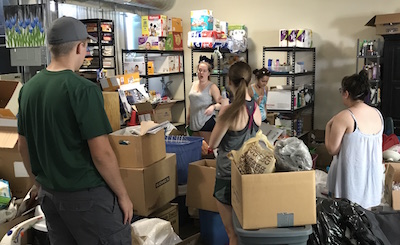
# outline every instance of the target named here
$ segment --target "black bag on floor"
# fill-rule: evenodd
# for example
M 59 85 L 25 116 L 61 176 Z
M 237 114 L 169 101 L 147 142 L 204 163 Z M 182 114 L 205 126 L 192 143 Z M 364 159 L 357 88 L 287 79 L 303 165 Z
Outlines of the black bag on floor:
M 382 213 L 375 213 L 364 209 L 358 205 L 344 199 L 340 200 L 317 198 L 317 224 L 313 226 L 313 233 L 310 237 L 308 244 L 313 245 L 338 244 L 336 245 L 358 244 L 387 245 L 400 244 L 399 234 L 400 230 L 400 212 Z

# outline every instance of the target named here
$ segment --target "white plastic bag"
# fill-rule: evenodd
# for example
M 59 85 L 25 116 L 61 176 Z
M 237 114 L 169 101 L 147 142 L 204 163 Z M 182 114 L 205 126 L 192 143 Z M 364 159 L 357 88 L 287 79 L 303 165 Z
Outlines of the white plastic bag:
M 135 222 L 131 225 L 133 229 L 132 230 L 132 245 L 173 245 L 178 243 L 182 241 L 176 233 L 174 232 L 170 222 L 157 218 L 153 218 L 149 219 L 145 218 Z
M 290 171 L 311 170 L 312 168 L 312 160 L 311 155 L 307 147 L 302 140 L 295 137 L 290 137 L 285 139 L 277 141 L 274 152 L 276 160 L 276 171 Z

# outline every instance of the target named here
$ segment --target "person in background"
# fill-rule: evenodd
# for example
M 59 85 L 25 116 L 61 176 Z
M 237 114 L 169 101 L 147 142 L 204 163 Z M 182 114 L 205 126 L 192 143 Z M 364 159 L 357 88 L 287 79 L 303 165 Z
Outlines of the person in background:
M 250 85 L 249 93 L 252 98 L 256 101 L 259 106 L 262 118 L 262 121 L 267 122 L 267 99 L 268 89 L 267 85 L 271 74 L 270 74 L 269 70 L 264 67 L 263 68 L 254 70 L 253 72 L 254 76 L 255 74 L 256 82 Z
M 104 102 L 102 94 L 96 84 L 74 73 L 82 65 L 85 55 L 89 36 L 83 23 L 72 17 L 62 17 L 54 21 L 47 34 L 47 39 L 51 55 L 51 62 L 47 68 L 39 72 L 22 87 L 19 96 L 18 131 L 19 135 L 18 147 L 30 176 L 35 179 L 40 186 L 38 196 L 41 207 L 45 215 L 50 243 L 59 245 L 84 244 L 131 244 L 131 228 L 130 224 L 133 214 L 133 206 L 122 180 L 117 160 L 107 136 L 112 130 L 104 109 Z
M 367 209 L 379 205 L 381 200 L 383 175 L 382 150 L 383 119 L 379 110 L 364 103 L 364 99 L 370 93 L 370 87 L 366 73 L 363 69 L 359 74 L 344 77 L 339 90 L 344 104 L 347 108 L 330 119 L 326 126 L 325 139 L 326 148 L 330 154 L 334 156 L 329 170 L 327 183 L 330 194 L 335 198 L 345 198 Z
M 240 61 L 235 63 L 230 67 L 228 75 L 229 77 L 229 84 L 231 91 L 235 94 L 231 104 L 226 105 L 226 101 L 221 102 L 223 105 L 221 109 L 214 129 L 211 135 L 209 147 L 213 149 L 218 147 L 218 151 L 216 171 L 216 179 L 214 193 L 214 197 L 216 198 L 217 206 L 229 238 L 229 245 L 237 245 L 237 237 L 234 230 L 232 218 L 231 193 L 231 161 L 227 158 L 227 154 L 232 150 L 236 150 L 240 149 L 244 142 L 248 139 L 255 136 L 261 123 L 261 114 L 256 102 L 250 96 L 247 89 L 251 79 L 252 74 L 250 66 L 244 62 Z
M 214 83 L 210 81 L 210 76 L 212 69 L 213 61 L 205 56 L 201 56 L 200 61 L 198 67 L 198 81 L 194 81 L 189 94 L 189 99 L 190 103 L 188 116 L 187 117 L 187 121 L 189 125 L 190 130 L 194 132 L 194 135 L 202 136 L 208 145 L 209 139 L 212 131 L 215 125 L 215 111 L 219 110 L 221 106 L 219 102 L 221 98 L 220 91 L 218 87 Z

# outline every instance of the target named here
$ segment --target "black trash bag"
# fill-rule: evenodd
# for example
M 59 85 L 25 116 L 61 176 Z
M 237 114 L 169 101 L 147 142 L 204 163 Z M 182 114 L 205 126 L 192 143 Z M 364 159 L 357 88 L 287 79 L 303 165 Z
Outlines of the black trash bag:
M 356 204 L 344 199 L 340 200 L 317 198 L 317 224 L 313 226 L 313 231 L 308 242 L 309 245 L 324 245 L 328 244 L 339 245 L 356 244 L 365 245 L 391 245 L 374 235 L 370 229 L 371 225 L 367 216 L 366 215 L 366 210 Z M 346 237 L 346 230 L 348 231 L 350 237 Z

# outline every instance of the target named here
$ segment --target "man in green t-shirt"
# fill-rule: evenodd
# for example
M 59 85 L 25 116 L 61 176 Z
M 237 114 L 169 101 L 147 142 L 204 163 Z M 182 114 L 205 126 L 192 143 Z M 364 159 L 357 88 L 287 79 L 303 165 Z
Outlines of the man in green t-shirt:
M 47 39 L 51 55 L 51 62 L 47 68 L 41 71 L 26 83 L 21 90 L 19 97 L 18 130 L 19 135 L 18 146 L 26 167 L 40 187 L 38 196 L 45 216 L 51 244 L 131 244 L 130 225 L 133 213 L 133 206 L 121 178 L 116 157 L 109 143 L 108 135 L 112 130 L 104 110 L 104 103 L 101 91 L 94 83 L 75 74 L 82 64 L 86 54 L 89 36 L 83 23 L 71 17 L 63 17 L 54 21 L 47 34 Z

